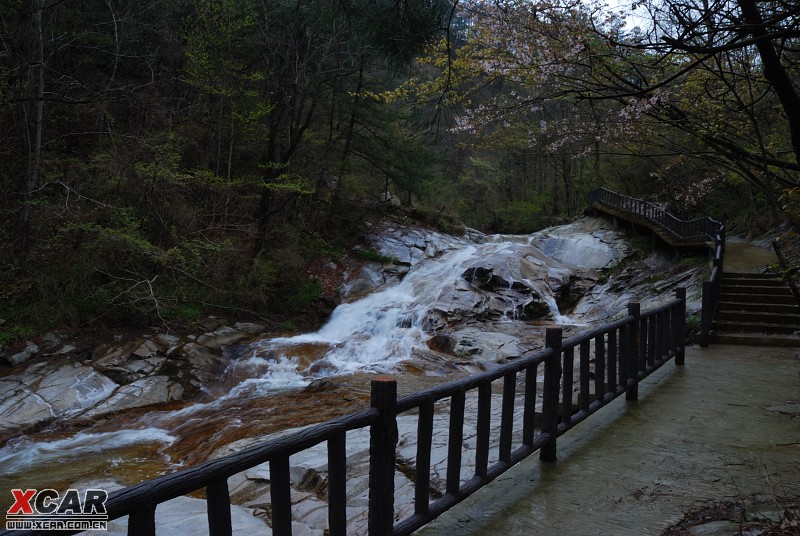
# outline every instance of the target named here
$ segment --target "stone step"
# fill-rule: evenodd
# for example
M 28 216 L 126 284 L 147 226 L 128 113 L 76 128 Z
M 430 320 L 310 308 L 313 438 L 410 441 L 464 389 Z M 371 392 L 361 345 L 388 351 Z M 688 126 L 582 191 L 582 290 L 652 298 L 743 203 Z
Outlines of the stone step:
M 795 329 L 800 330 L 800 311 L 795 314 L 776 313 L 763 311 L 757 312 L 742 310 L 719 310 L 715 316 L 715 321 L 727 322 L 744 323 L 756 322 L 761 323 L 795 326 Z
M 771 273 L 767 273 L 729 272 L 724 272 L 723 279 L 737 279 L 756 280 L 760 280 L 779 279 L 779 276 Z
M 749 322 L 717 321 L 715 320 L 712 325 L 712 330 L 716 332 L 731 332 L 754 333 L 761 333 L 770 334 L 774 333 L 781 334 L 790 334 L 800 330 L 800 326 L 792 325 L 775 324 L 759 322 Z
M 785 284 L 781 286 L 735 286 L 724 283 L 721 287 L 721 295 L 740 294 L 746 294 L 767 295 L 774 296 L 791 295 L 791 290 Z
M 776 304 L 797 305 L 797 303 L 790 291 L 788 294 L 784 295 L 759 294 L 743 293 L 722 293 L 720 296 L 720 302 L 750 303 L 769 304 Z
M 746 346 L 765 346 L 788 347 L 796 347 L 800 348 L 800 337 L 774 334 L 769 335 L 750 333 L 721 333 L 712 331 L 709 335 L 709 342 L 712 344 L 726 344 Z
M 787 304 L 744 302 L 720 301 L 718 307 L 718 312 L 733 311 L 747 312 L 752 314 L 767 313 L 793 315 L 800 315 L 800 307 L 795 303 Z
M 748 286 L 755 286 L 776 287 L 787 286 L 784 280 L 778 277 L 762 278 L 755 279 L 751 278 L 731 277 L 726 274 L 722 279 L 723 285 Z

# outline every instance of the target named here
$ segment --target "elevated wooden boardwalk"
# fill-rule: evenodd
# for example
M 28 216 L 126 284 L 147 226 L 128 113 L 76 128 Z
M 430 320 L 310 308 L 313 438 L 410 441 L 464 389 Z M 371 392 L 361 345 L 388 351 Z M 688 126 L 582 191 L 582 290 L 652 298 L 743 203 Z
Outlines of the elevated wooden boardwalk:
M 666 243 L 673 247 L 680 248 L 690 248 L 713 247 L 721 223 L 709 217 L 692 220 L 681 220 L 658 206 L 643 200 L 625 196 L 604 188 L 599 188 L 589 193 L 587 212 L 598 211 L 606 214 L 650 229 Z

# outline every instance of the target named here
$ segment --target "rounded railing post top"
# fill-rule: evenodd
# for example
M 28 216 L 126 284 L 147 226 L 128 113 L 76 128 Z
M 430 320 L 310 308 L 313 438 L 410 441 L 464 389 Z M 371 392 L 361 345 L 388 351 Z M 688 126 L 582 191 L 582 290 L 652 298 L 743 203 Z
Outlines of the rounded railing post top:
M 371 380 L 373 384 L 374 383 L 378 383 L 387 382 L 396 383 L 396 379 L 390 376 L 386 375 L 380 375 L 375 377 Z

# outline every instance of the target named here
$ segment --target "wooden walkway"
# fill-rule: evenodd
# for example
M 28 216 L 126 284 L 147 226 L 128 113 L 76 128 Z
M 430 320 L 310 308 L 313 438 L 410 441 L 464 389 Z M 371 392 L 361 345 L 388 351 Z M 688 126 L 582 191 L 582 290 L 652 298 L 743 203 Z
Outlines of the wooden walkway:
M 714 241 L 707 237 L 682 238 L 675 235 L 660 225 L 651 220 L 631 212 L 624 211 L 611 206 L 596 202 L 588 206 L 589 210 L 593 209 L 612 217 L 627 221 L 650 230 L 667 244 L 672 247 L 677 248 L 698 248 L 711 247 Z
M 709 217 L 692 220 L 681 220 L 660 207 L 646 201 L 626 196 L 601 187 L 589 193 L 588 198 L 588 205 L 584 213 L 594 213 L 601 212 L 613 217 L 624 220 L 649 229 L 670 246 L 678 248 L 699 248 L 706 247 L 713 248 L 716 237 L 723 227 L 721 223 L 714 220 Z

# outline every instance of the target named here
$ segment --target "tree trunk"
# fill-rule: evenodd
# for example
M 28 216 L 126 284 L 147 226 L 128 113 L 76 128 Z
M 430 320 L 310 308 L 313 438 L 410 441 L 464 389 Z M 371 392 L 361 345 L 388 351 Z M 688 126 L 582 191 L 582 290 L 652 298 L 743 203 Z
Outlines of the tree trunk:
M 360 91 L 362 90 L 366 56 L 362 54 L 359 61 L 359 70 L 356 87 L 354 94 L 354 100 L 348 123 L 345 139 L 345 143 L 339 168 L 339 175 L 333 192 L 331 196 L 329 211 L 334 210 L 339 201 L 340 192 L 344 179 L 346 162 L 350 155 L 359 102 L 360 100 Z M 329 213 L 329 217 L 333 214 Z
M 44 95 L 44 57 L 43 20 L 44 0 L 39 0 L 36 7 L 35 23 L 36 55 L 35 65 L 36 73 L 36 91 L 34 129 L 33 139 L 31 142 L 30 127 L 28 123 L 28 162 L 22 194 L 22 201 L 16 224 L 15 237 L 12 254 L 15 265 L 19 264 L 28 248 L 30 221 L 30 209 L 35 187 L 39 180 L 41 170 L 43 129 Z
M 756 47 L 762 60 L 764 76 L 773 87 L 780 101 L 788 120 L 792 146 L 794 151 L 796 161 L 800 164 L 800 97 L 794 87 L 771 41 L 770 36 L 765 27 L 765 23 L 759 11 L 755 0 L 738 0 L 744 21 L 756 41 Z

